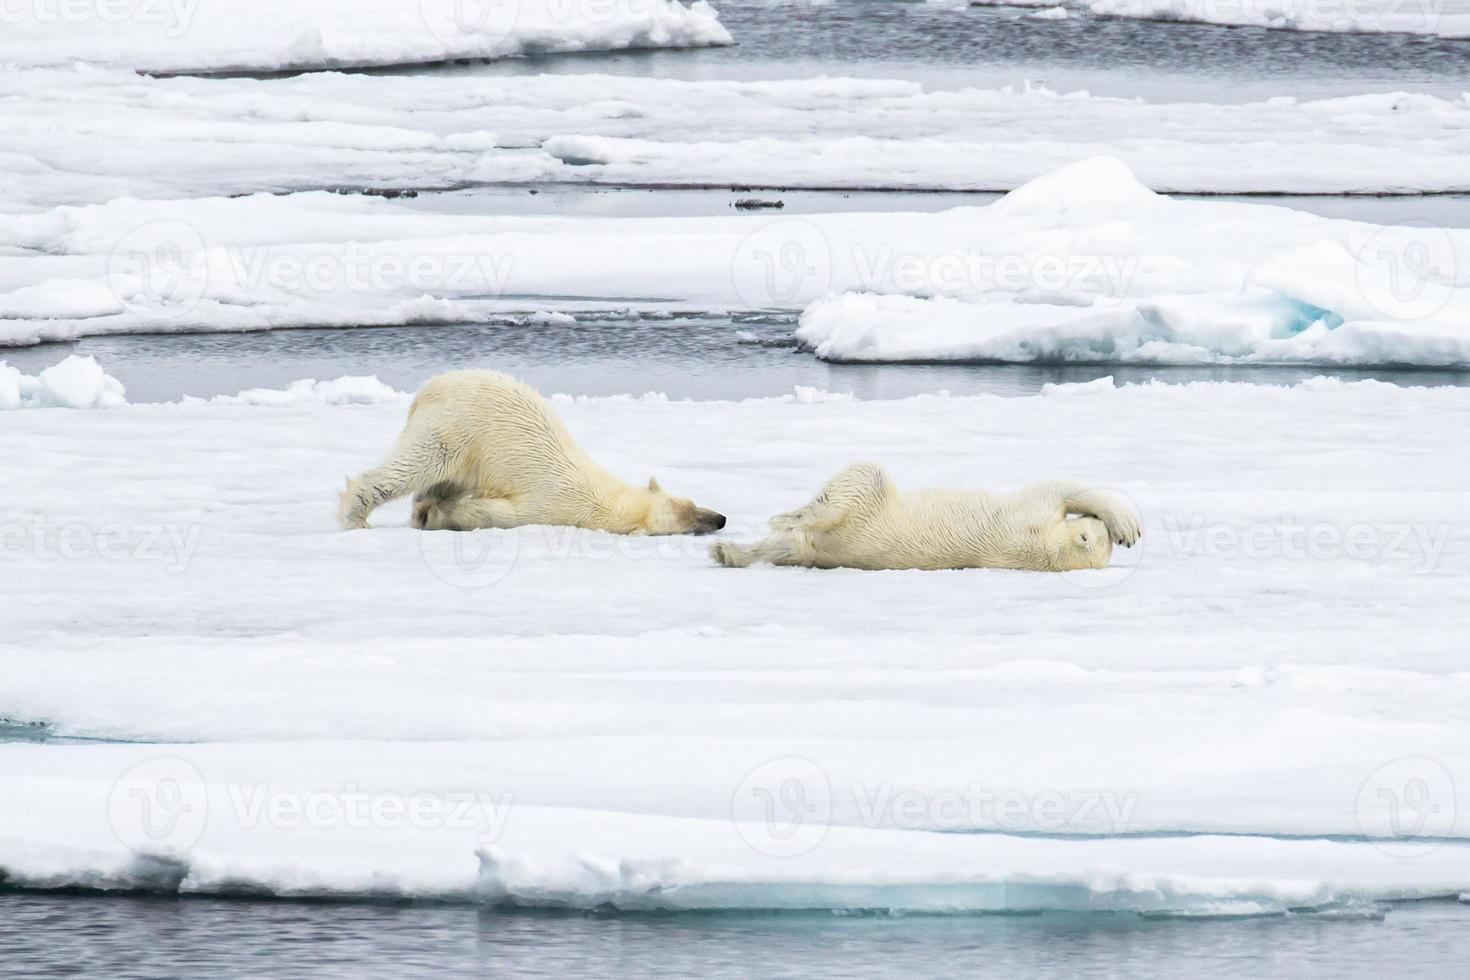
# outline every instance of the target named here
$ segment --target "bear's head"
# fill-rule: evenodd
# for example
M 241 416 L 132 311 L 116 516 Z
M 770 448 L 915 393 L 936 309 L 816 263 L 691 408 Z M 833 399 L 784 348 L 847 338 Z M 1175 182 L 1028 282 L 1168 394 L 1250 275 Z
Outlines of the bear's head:
M 673 496 L 664 491 L 655 479 L 650 479 L 646 488 L 635 490 L 634 512 L 639 515 L 633 532 L 654 535 L 689 534 L 707 534 L 722 529 L 726 523 L 725 516 L 715 511 L 697 506 L 690 500 Z
M 1060 572 L 1083 569 L 1099 569 L 1107 567 L 1111 558 L 1113 545 L 1105 523 L 1099 518 L 1088 516 L 1066 519 L 1060 526 L 1060 540 L 1057 544 L 1056 563 Z

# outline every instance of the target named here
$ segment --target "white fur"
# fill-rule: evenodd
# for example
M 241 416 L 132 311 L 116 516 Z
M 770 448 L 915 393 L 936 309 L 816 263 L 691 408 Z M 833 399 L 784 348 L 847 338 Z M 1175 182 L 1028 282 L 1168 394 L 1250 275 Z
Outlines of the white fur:
M 414 493 L 414 524 L 427 529 L 505 528 L 531 524 L 565 525 L 623 533 L 680 533 L 710 531 L 724 525 L 724 517 L 667 494 L 651 479 L 646 487 L 633 487 L 601 468 L 577 444 L 538 392 L 504 373 L 466 369 L 440 375 L 426 382 L 412 403 L 404 429 L 387 461 L 349 481 L 342 495 L 339 518 L 345 528 L 365 527 L 371 511 L 388 501 Z
M 757 561 L 824 568 L 895 569 L 999 568 L 1056 571 L 1107 566 L 1114 543 L 1130 546 L 1141 536 L 1138 516 L 1124 497 L 1075 483 L 1053 482 L 1037 484 L 1005 496 L 978 491 L 936 489 L 899 493 L 883 469 L 871 463 L 844 468 L 806 507 L 771 519 L 772 535 L 749 548 L 723 542 L 711 548 L 712 557 L 723 565 L 742 567 Z

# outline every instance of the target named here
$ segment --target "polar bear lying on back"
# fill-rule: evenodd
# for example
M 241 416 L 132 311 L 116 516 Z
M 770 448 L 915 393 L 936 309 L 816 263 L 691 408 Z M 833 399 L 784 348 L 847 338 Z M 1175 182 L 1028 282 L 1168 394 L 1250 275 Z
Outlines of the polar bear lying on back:
M 709 533 L 725 526 L 724 516 L 665 493 L 653 479 L 644 487 L 631 486 L 599 466 L 577 445 L 545 400 L 532 388 L 501 372 L 461 369 L 426 381 L 410 406 L 408 420 L 388 461 L 346 482 L 338 518 L 346 528 L 365 528 L 371 511 L 388 501 L 414 493 L 413 524 L 428 529 L 507 528 L 531 524 L 566 525 L 625 534 Z
M 1061 482 L 1034 484 L 1008 496 L 959 489 L 898 492 L 885 472 L 874 464 L 858 464 L 839 472 L 806 507 L 771 519 L 772 535 L 749 548 L 723 542 L 712 547 L 711 556 L 722 565 L 741 567 L 757 562 L 825 568 L 902 569 L 1002 568 L 1045 571 L 1060 571 L 1106 567 L 1114 543 L 1131 546 L 1142 536 L 1138 516 L 1125 499 L 1107 491 Z

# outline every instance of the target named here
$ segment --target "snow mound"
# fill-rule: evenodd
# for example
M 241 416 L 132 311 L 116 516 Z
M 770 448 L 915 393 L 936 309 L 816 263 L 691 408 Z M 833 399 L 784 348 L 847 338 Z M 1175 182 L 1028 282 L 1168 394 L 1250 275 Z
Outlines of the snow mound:
M 715 10 L 702 0 L 686 7 L 675 0 L 629 0 L 611 5 L 593 0 L 512 0 L 502 3 L 466 3 L 461 0 L 268 0 L 243 4 L 230 0 L 203 0 L 180 4 L 144 4 L 85 0 L 65 5 L 63 15 L 41 16 L 44 4 L 27 5 L 8 15 L 0 42 L 0 62 L 26 67 L 69 66 L 76 63 L 157 73 L 259 71 L 370 67 L 562 52 L 723 45 L 734 43 Z
M 1351 3 L 1323 2 L 1319 0 L 1093 0 L 1085 6 L 1098 16 L 1332 33 L 1399 33 L 1470 39 L 1470 3 L 1465 0 L 1410 0 L 1355 0 Z
M 93 357 L 71 355 L 62 361 L 32 376 L 24 374 L 0 359 L 0 409 L 60 407 L 84 409 L 117 407 L 126 403 L 124 386 L 118 380 L 106 374 Z
M 216 396 L 211 402 L 221 404 L 266 406 L 279 406 L 312 404 L 335 405 L 389 403 L 407 400 L 411 395 L 397 391 L 374 376 L 343 376 L 334 380 L 324 381 L 304 379 L 293 382 L 285 389 L 247 389 L 234 396 Z
M 804 309 L 794 338 L 825 360 L 864 362 L 936 361 L 1173 364 L 1307 364 L 1470 369 L 1470 233 L 1454 229 L 1327 222 L 1308 228 L 1286 209 L 1248 206 L 1255 227 L 1235 226 L 1236 206 L 1173 200 L 1143 187 L 1121 161 L 1101 158 L 1078 163 L 1023 185 L 984 211 L 994 238 L 944 257 L 910 263 L 904 278 L 890 277 L 893 288 L 829 293 Z M 1177 228 L 1205 228 L 1211 245 L 1185 253 Z
M 996 214 L 1059 218 L 1084 210 L 1096 212 L 1107 208 L 1124 209 L 1154 206 L 1161 197 L 1141 183 L 1126 163 L 1114 157 L 1097 156 L 1063 166 L 1052 172 L 1033 179 L 1012 191 L 992 206 Z

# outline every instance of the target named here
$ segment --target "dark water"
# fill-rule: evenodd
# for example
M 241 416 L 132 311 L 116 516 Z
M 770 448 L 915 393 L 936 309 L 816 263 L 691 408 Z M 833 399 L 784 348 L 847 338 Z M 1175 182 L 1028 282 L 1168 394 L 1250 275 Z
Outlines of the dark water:
M 1382 916 L 1292 916 L 1221 920 L 1150 919 L 1119 915 L 903 917 L 808 914 L 696 914 L 653 916 L 597 916 L 493 911 L 474 907 L 122 897 L 0 892 L 0 975 L 35 978 L 89 975 L 116 977 L 367 977 L 390 976 L 753 977 L 958 976 L 1009 978 L 1056 976 L 1083 978 L 1124 977 L 1300 978 L 1463 976 L 1470 942 L 1470 907 L 1447 902 L 1404 903 Z
M 1022 9 L 868 0 L 771 3 L 723 0 L 715 5 L 737 42 L 736 47 L 687 51 L 649 51 L 539 57 L 444 69 L 472 74 L 596 72 L 689 79 L 783 79 L 827 74 L 915 80 L 931 88 L 994 87 L 1031 81 L 1061 90 L 1085 89 L 1100 95 L 1141 96 L 1152 101 L 1244 102 L 1285 94 L 1306 98 L 1403 90 L 1456 98 L 1470 87 L 1470 42 L 1406 35 L 1349 35 L 1102 19 L 1083 14 L 1061 21 L 1030 20 Z
M 301 378 L 325 380 L 347 375 L 374 375 L 399 390 L 411 391 L 432 374 L 458 367 L 486 367 L 512 372 L 544 391 L 591 395 L 661 392 L 677 399 L 736 399 L 790 394 L 797 385 L 853 394 L 864 399 L 886 399 L 947 390 L 954 394 L 1032 395 L 1045 384 L 1087 382 L 1110 374 L 1118 384 L 1158 379 L 1171 384 L 1202 380 L 1287 384 L 1326 373 L 1349 381 L 1369 377 L 1406 385 L 1470 385 L 1470 371 L 1344 371 L 1318 368 L 1232 367 L 1128 367 L 1116 365 L 850 365 L 826 363 L 788 346 L 770 346 L 790 337 L 791 324 L 677 319 L 588 321 L 570 325 L 451 325 L 219 334 L 114 336 L 0 351 L 4 360 L 32 375 L 71 353 L 94 356 L 107 372 L 124 383 L 130 402 L 173 401 L 185 394 L 206 397 L 254 387 L 281 388 Z M 753 334 L 766 343 L 741 341 L 740 334 Z
M 673 217 L 714 216 L 738 213 L 734 202 L 753 199 L 781 203 L 781 208 L 764 210 L 768 214 L 816 214 L 840 212 L 938 212 L 958 207 L 986 206 L 1004 195 L 995 192 L 959 191 L 927 192 L 898 191 L 748 190 L 731 189 L 602 187 L 569 185 L 513 186 L 500 185 L 450 191 L 421 192 L 414 198 L 398 198 L 398 205 L 432 213 L 570 217 Z M 1267 195 L 1174 195 L 1176 199 L 1242 202 L 1300 210 L 1330 218 L 1381 224 L 1426 224 L 1441 227 L 1470 227 L 1470 195 L 1391 196 Z

